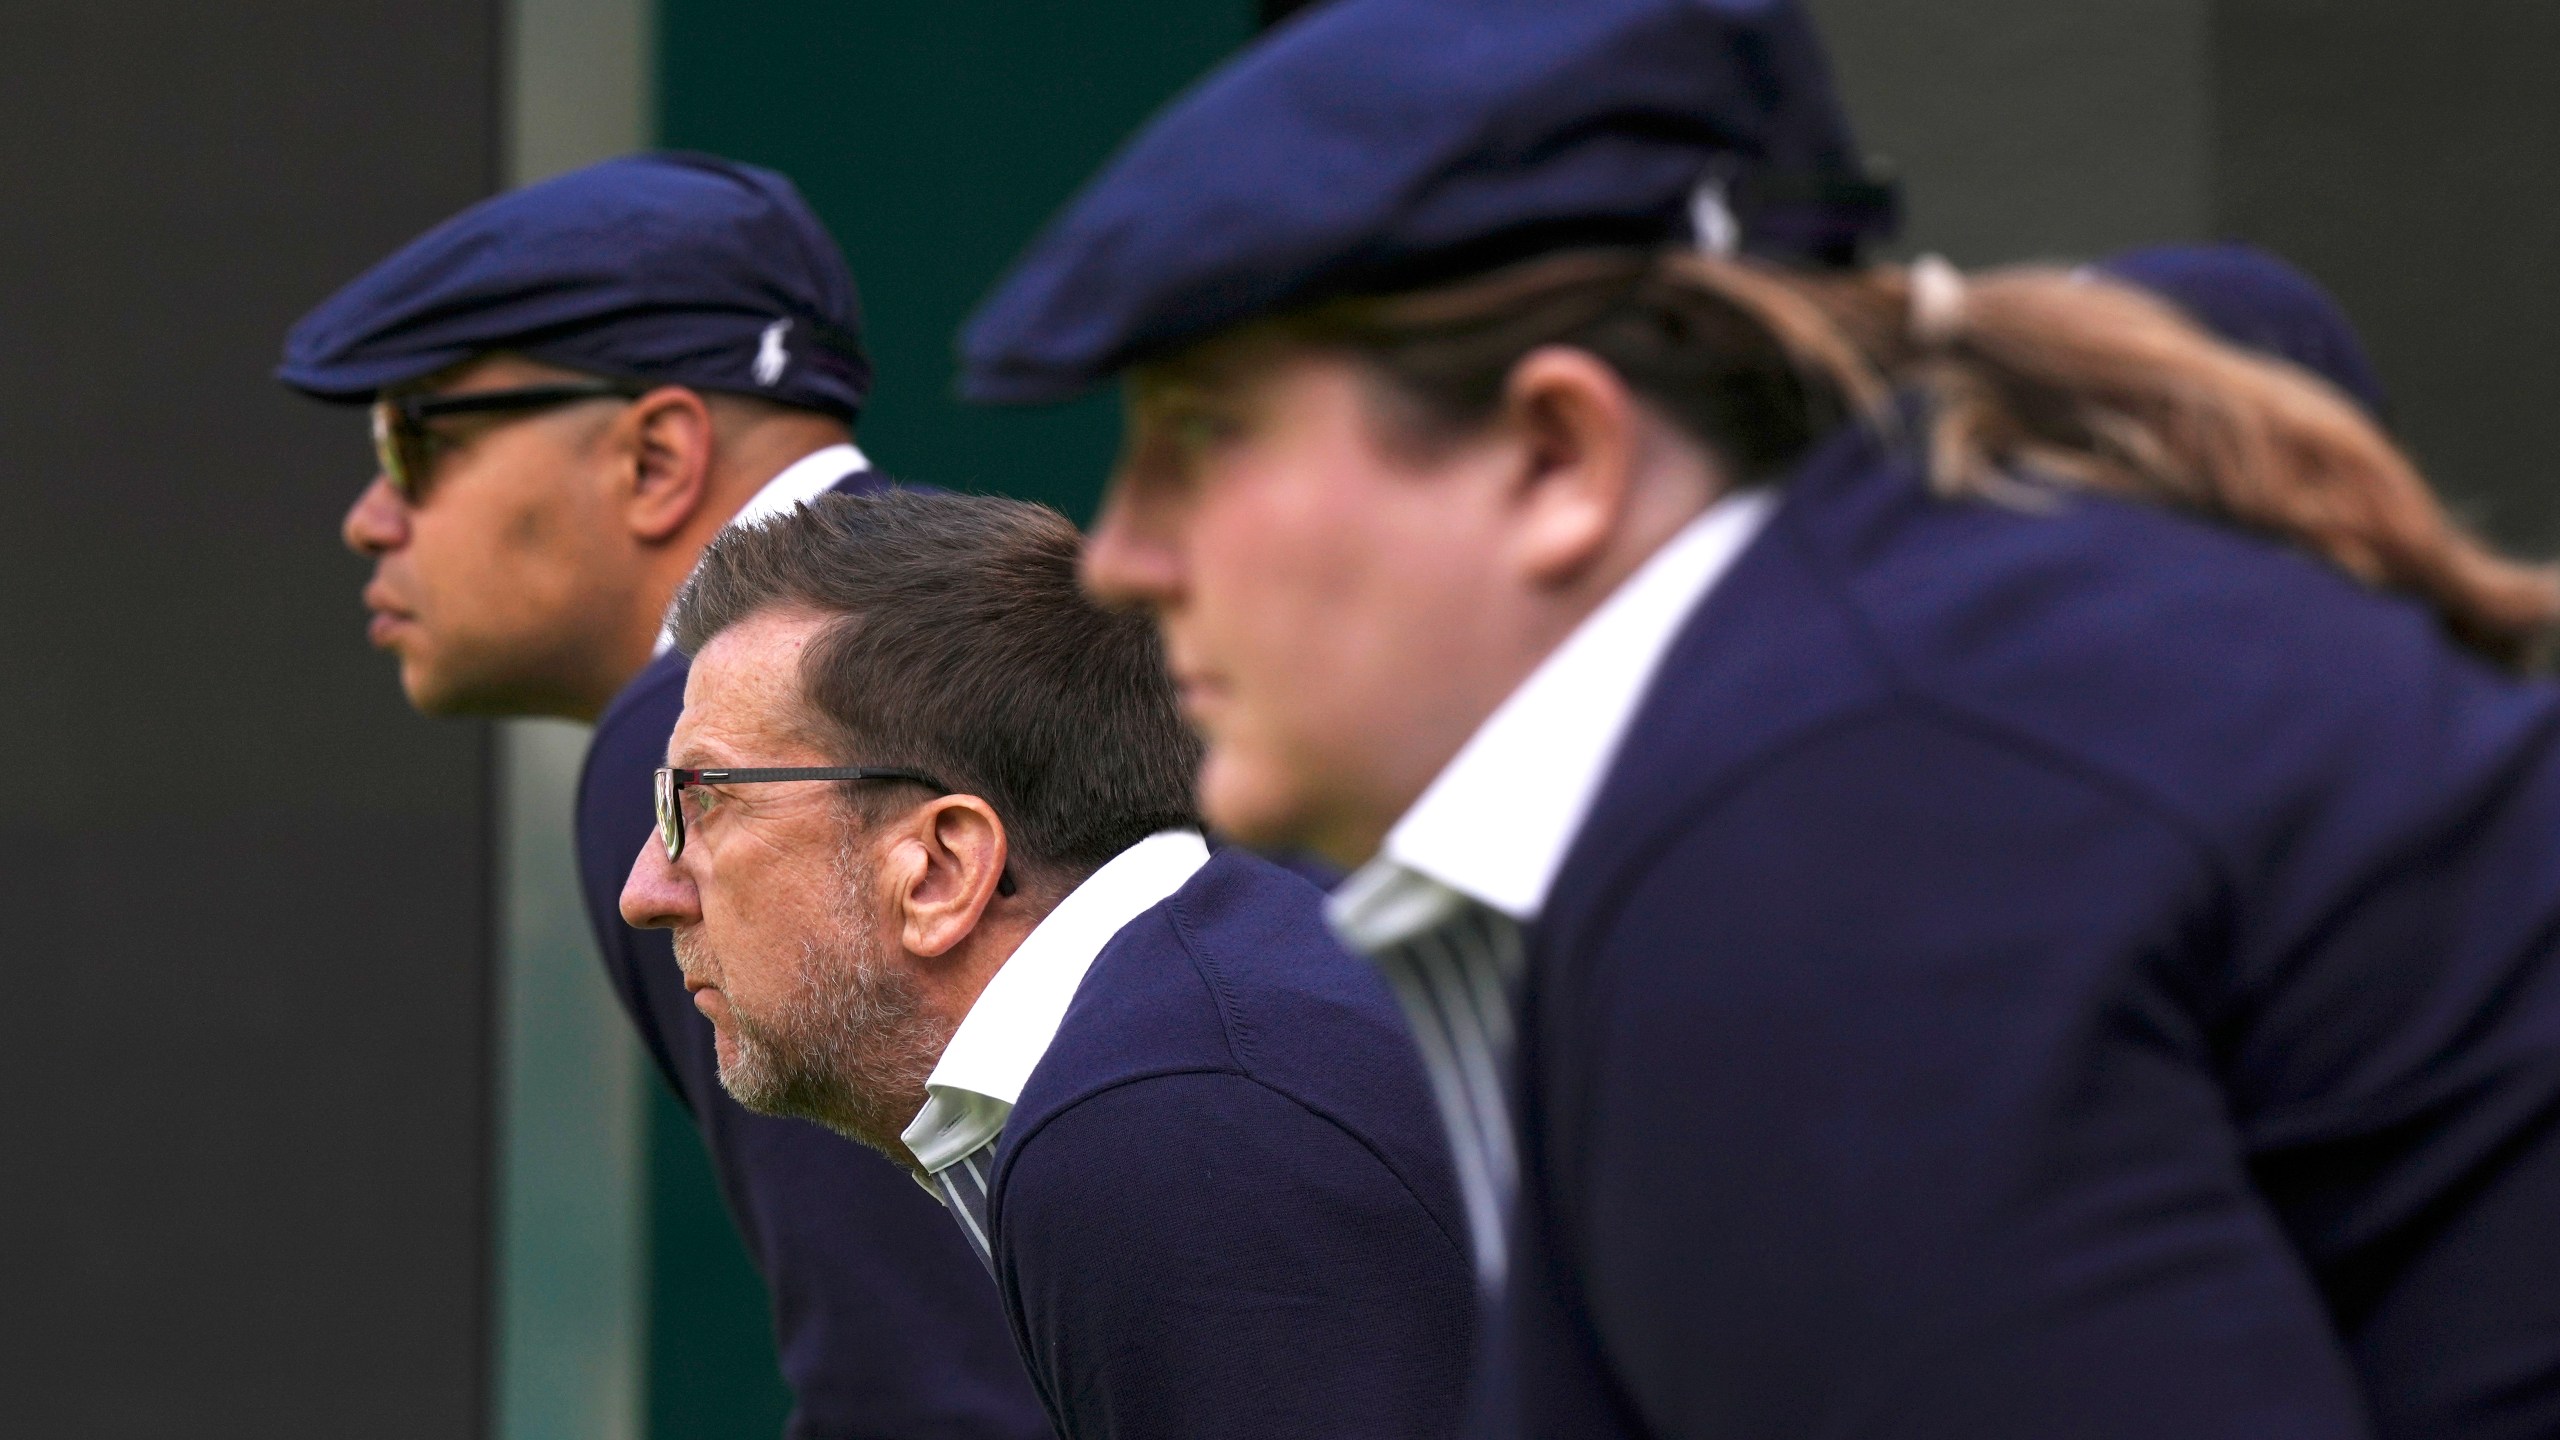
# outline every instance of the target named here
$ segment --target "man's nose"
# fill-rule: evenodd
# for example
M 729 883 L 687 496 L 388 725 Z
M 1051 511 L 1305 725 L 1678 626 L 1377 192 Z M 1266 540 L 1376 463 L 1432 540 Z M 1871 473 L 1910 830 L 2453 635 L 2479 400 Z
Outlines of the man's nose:
M 635 928 L 671 928 L 700 921 L 699 893 L 681 867 L 669 861 L 661 844 L 653 837 L 643 843 L 626 880 L 618 905 L 625 922 Z
M 1094 525 L 1081 558 L 1081 584 L 1098 602 L 1115 607 L 1160 607 L 1174 597 L 1182 584 L 1178 550 L 1158 535 L 1127 487 L 1114 484 Z
M 342 539 L 350 549 L 371 559 L 396 549 L 406 542 L 408 534 L 408 512 L 387 478 L 378 474 L 351 506 L 342 523 Z

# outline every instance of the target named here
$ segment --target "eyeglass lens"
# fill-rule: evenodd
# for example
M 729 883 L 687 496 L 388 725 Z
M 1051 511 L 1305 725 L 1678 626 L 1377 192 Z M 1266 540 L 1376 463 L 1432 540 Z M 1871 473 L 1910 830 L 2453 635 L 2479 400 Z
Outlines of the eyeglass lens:
M 680 792 L 671 768 L 659 768 L 655 774 L 654 795 L 659 838 L 670 862 L 680 858 L 684 846 L 685 834 Z
M 411 419 L 398 404 L 385 400 L 374 403 L 372 430 L 377 464 L 395 492 L 411 504 L 418 502 L 420 486 L 431 463 L 432 438 L 423 425 Z

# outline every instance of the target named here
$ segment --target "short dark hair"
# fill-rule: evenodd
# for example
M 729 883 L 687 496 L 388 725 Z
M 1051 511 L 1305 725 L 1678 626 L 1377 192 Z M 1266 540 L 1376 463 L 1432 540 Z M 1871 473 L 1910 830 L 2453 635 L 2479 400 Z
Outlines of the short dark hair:
M 1149 833 L 1199 825 L 1192 793 L 1201 747 L 1183 722 L 1153 622 L 1141 614 L 1107 612 L 1083 595 L 1076 577 L 1082 536 L 1062 514 L 1034 503 L 992 497 L 894 490 L 859 496 L 829 495 L 769 523 L 735 527 L 716 539 L 675 601 L 675 643 L 690 656 L 726 628 L 774 608 L 816 612 L 827 624 L 802 657 L 801 695 L 827 738 L 845 747 L 836 763 L 912 767 L 988 802 L 1006 825 L 1012 863 L 1036 883 L 1075 883 Z

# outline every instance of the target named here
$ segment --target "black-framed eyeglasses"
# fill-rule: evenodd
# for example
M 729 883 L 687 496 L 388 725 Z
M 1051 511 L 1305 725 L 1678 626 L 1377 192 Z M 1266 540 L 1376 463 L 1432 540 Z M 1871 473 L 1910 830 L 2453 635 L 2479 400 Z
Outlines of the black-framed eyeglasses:
M 600 398 L 635 399 L 648 388 L 621 381 L 592 381 L 448 394 L 423 393 L 379 396 L 372 406 L 372 436 L 378 465 L 395 492 L 409 503 L 417 503 L 434 459 L 437 441 L 427 424 L 434 419 L 471 414 L 522 414 Z
M 899 781 L 920 784 L 940 794 L 951 794 L 948 786 L 917 770 L 888 767 L 802 767 L 734 769 L 693 769 L 662 767 L 655 771 L 654 794 L 659 839 L 670 863 L 682 856 L 686 836 L 681 797 L 683 791 L 696 786 L 804 781 Z

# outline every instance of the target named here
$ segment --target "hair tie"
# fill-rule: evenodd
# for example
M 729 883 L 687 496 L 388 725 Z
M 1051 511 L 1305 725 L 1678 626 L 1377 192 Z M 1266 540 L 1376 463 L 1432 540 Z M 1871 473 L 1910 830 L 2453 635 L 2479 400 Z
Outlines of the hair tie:
M 1928 253 L 1913 260 L 1906 271 L 1909 294 L 1908 328 L 1912 341 L 1924 350 L 1940 349 L 1954 342 L 1963 333 L 1968 290 L 1961 272 L 1941 256 Z

